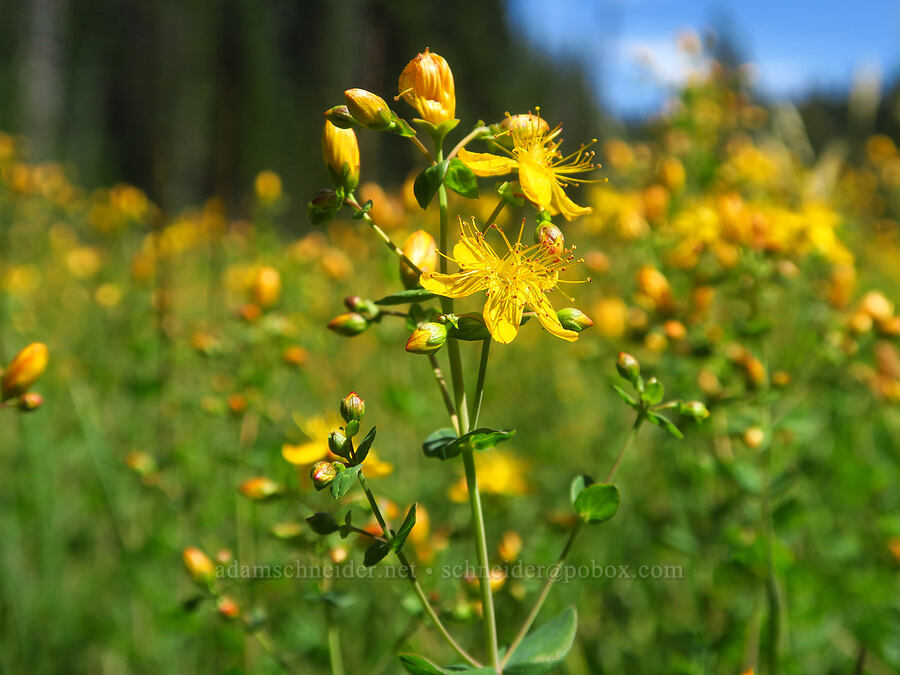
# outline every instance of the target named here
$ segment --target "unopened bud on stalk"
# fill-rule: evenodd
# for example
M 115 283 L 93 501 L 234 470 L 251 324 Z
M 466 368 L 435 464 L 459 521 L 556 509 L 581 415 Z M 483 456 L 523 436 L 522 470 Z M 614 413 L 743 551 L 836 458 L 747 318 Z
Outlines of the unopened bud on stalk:
M 351 114 L 347 105 L 337 105 L 325 111 L 324 116 L 327 120 L 340 129 L 350 129 L 357 123 Z
M 331 189 L 321 189 L 316 192 L 309 203 L 311 206 L 321 210 L 334 210 L 340 207 L 341 201 L 339 197 L 335 191 Z
M 529 113 L 509 115 L 499 124 L 502 130 L 516 134 L 523 141 L 532 139 L 542 134 L 549 133 L 550 129 L 548 122 L 537 114 Z
M 616 366 L 621 377 L 628 380 L 634 385 L 640 376 L 640 363 L 632 356 L 624 352 L 620 352 Z
M 310 477 L 316 490 L 319 491 L 329 486 L 334 479 L 337 473 L 335 465 L 331 462 L 322 460 L 314 464 L 310 472 Z
M 255 501 L 263 501 L 271 498 L 277 495 L 280 491 L 279 485 L 275 481 L 263 476 L 256 476 L 245 481 L 240 485 L 239 490 L 245 497 Z
M 18 402 L 18 409 L 22 412 L 33 412 L 42 406 L 44 402 L 43 398 L 40 394 L 33 392 L 27 392 L 21 396 Z
M 196 583 L 207 586 L 211 585 L 215 577 L 215 567 L 211 559 L 201 550 L 195 547 L 189 547 L 184 549 L 183 554 L 183 560 L 185 567 L 192 578 Z
M 558 255 L 562 254 L 565 248 L 564 236 L 560 228 L 551 222 L 547 221 L 539 224 L 536 228 L 534 234 L 534 239 L 536 244 L 542 244 L 550 251 Z
M 349 455 L 350 441 L 342 431 L 338 430 L 334 430 L 329 434 L 328 443 L 329 448 L 332 453 L 341 457 L 346 457 Z
M 359 296 L 347 296 L 344 300 L 345 306 L 353 312 L 359 314 L 370 321 L 378 317 L 380 310 L 376 304 L 370 300 L 364 299 Z
M 418 112 L 421 118 L 436 126 L 455 117 L 455 88 L 452 73 L 447 62 L 443 57 L 431 52 L 426 48 L 424 52 L 419 54 L 406 65 L 399 78 L 399 95 Z
M 354 88 L 345 91 L 346 106 L 352 118 L 366 128 L 377 131 L 388 130 L 392 125 L 392 116 L 389 106 L 381 97 L 364 89 Z
M 231 620 L 240 617 L 240 610 L 239 606 L 235 600 L 229 596 L 220 596 L 217 601 L 216 608 L 218 613 L 222 618 Z
M 355 312 L 339 314 L 326 325 L 331 330 L 342 336 L 353 337 L 363 332 L 369 327 L 369 323 L 364 316 Z
M 17 354 L 3 374 L 0 390 L 2 390 L 2 400 L 6 400 L 23 394 L 33 385 L 46 369 L 49 358 L 48 348 L 42 343 L 32 343 Z
M 322 152 L 324 161 L 335 184 L 348 192 L 354 189 L 359 182 L 360 168 L 360 159 L 358 143 L 355 132 L 351 129 L 342 129 L 326 120 L 323 132 L 322 141 Z
M 699 401 L 689 401 L 687 402 L 682 402 L 679 406 L 679 411 L 681 414 L 692 418 L 699 422 L 709 417 L 710 413 L 704 404 Z
M 410 235 L 403 246 L 403 254 L 417 266 L 421 272 L 435 272 L 438 266 L 438 255 L 436 242 L 428 232 L 420 229 Z M 416 288 L 419 284 L 419 273 L 415 271 L 401 259 L 399 263 L 401 279 L 404 285 L 408 289 Z
M 557 316 L 563 328 L 569 330 L 579 333 L 595 324 L 584 312 L 576 308 L 564 308 L 557 311 Z
M 418 354 L 428 354 L 433 353 L 440 349 L 446 341 L 447 337 L 447 329 L 445 325 L 434 322 L 425 322 L 418 327 L 411 335 L 405 346 L 407 352 Z
M 340 407 L 340 413 L 345 422 L 357 421 L 361 420 L 365 413 L 366 407 L 365 402 L 355 391 L 351 391 L 341 402 Z
M 260 307 L 265 309 L 270 308 L 277 304 L 280 296 L 281 288 L 281 278 L 279 273 L 276 269 L 267 266 L 259 269 L 255 277 L 253 287 L 253 296 L 255 301 Z

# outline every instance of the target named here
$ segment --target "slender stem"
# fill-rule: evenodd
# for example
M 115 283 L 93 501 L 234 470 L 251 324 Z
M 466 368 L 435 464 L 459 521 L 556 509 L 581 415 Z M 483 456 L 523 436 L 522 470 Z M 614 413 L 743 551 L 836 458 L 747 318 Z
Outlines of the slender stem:
M 479 126 L 474 129 L 459 142 L 451 151 L 447 156 L 447 159 L 451 159 L 455 157 L 461 149 L 471 141 L 480 136 L 490 131 L 489 127 L 483 126 Z
M 414 568 L 404 553 L 401 549 L 394 552 L 402 566 L 424 610 L 438 631 L 454 651 L 468 663 L 476 668 L 481 667 L 481 663 L 476 660 L 458 644 L 446 628 L 430 603 L 415 574 Z M 376 519 L 382 529 L 385 539 L 391 541 L 392 537 L 391 532 L 383 516 L 366 479 L 362 471 L 356 474 Z
M 325 603 L 325 608 L 327 628 L 327 639 L 329 655 L 329 659 L 331 667 L 331 675 L 343 675 L 344 671 L 340 640 L 340 632 L 338 623 L 334 620 L 333 609 L 328 603 Z
M 432 165 L 435 164 L 435 160 L 432 154 L 420 140 L 415 136 L 410 136 L 409 139 L 422 154 Z
M 472 410 L 470 414 L 472 429 L 477 428 L 481 410 L 483 397 L 486 374 L 490 353 L 491 339 L 487 338 L 483 342 L 475 392 L 472 403 Z
M 503 210 L 506 204 L 505 200 L 501 198 L 496 206 L 485 222 L 486 227 L 491 225 Z
M 465 446 L 461 453 L 463 458 L 467 488 L 472 516 L 478 565 L 477 574 L 481 593 L 485 647 L 488 654 L 488 664 L 500 673 L 496 620 L 490 583 L 490 571 L 485 529 L 485 523 L 477 480 L 473 451 L 470 447 Z
M 292 673 L 295 671 L 292 667 L 282 656 L 277 653 L 268 636 L 264 631 L 259 630 L 252 633 L 265 652 L 287 673 Z
M 428 354 L 434 373 L 435 377 L 443 398 L 445 406 L 450 416 L 451 422 L 457 434 L 460 435 L 459 419 L 455 407 L 452 396 L 448 388 L 435 354 Z
M 408 266 L 417 274 L 421 274 L 422 270 L 411 260 L 403 252 L 379 226 L 375 222 L 367 213 L 363 215 L 363 219 L 387 246 L 393 252 Z M 350 207 L 359 210 L 361 206 L 352 194 L 343 201 Z
M 548 571 L 548 575 L 528 616 L 506 653 L 500 666 L 502 670 L 527 634 L 537 617 L 562 566 L 565 562 L 576 540 L 583 528 L 584 522 L 580 519 L 571 532 L 561 553 L 556 562 Z M 612 480 L 625 454 L 633 444 L 639 429 L 643 421 L 643 415 L 639 414 L 636 419 L 618 454 L 614 463 L 603 482 L 608 483 Z

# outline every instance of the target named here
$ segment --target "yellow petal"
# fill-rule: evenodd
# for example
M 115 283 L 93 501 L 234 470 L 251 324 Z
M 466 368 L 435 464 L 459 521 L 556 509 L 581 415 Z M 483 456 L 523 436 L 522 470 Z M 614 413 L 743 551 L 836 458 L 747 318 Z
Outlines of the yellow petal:
M 324 458 L 328 452 L 327 446 L 322 443 L 309 442 L 301 445 L 283 444 L 282 449 L 282 454 L 285 460 L 296 465 L 310 465 Z
M 452 274 L 445 274 L 424 272 L 420 277 L 420 283 L 425 290 L 444 297 L 458 298 L 468 296 L 487 288 L 488 284 L 487 276 L 474 270 Z
M 458 153 L 458 158 L 471 169 L 477 176 L 498 176 L 513 172 L 517 166 L 516 161 L 510 158 L 486 153 L 478 153 L 470 152 L 463 148 Z
M 552 188 L 555 182 L 553 176 L 548 169 L 534 161 L 526 159 L 519 164 L 519 178 L 522 189 L 528 199 L 541 209 L 546 209 L 551 206 L 551 200 L 553 193 Z
M 562 187 L 555 181 L 553 181 L 552 192 L 551 213 L 561 213 L 565 219 L 570 221 L 581 216 L 590 214 L 592 211 L 592 207 L 583 207 L 576 204 L 568 197 Z
M 488 297 L 483 311 L 483 315 L 486 325 L 494 340 L 500 343 L 507 344 L 513 341 L 516 337 L 522 316 L 525 299 L 524 297 L 513 297 L 510 293 L 502 294 L 495 290 Z
M 558 317 L 545 293 L 540 289 L 535 286 L 528 285 L 527 290 L 528 304 L 535 313 L 543 327 L 554 336 L 573 342 L 578 339 L 578 333 L 570 330 L 564 329 L 559 321 Z

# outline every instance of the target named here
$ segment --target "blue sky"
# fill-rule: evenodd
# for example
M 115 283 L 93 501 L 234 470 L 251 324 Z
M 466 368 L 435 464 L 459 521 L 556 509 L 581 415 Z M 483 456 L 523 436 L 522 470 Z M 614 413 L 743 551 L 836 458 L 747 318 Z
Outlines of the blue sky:
M 856 73 L 875 74 L 890 82 L 900 74 L 900 2 L 896 0 L 778 0 L 747 0 L 740 2 L 717 0 L 506 0 L 512 26 L 552 56 L 583 60 L 598 87 L 598 96 L 618 114 L 643 114 L 656 110 L 666 98 L 667 88 L 679 82 L 692 65 L 675 47 L 678 34 L 686 30 L 700 32 L 712 25 L 725 23 L 744 56 L 756 66 L 756 86 L 761 94 L 778 99 L 797 97 L 813 89 L 847 90 Z M 655 67 L 653 76 L 638 63 L 641 54 L 650 54 Z

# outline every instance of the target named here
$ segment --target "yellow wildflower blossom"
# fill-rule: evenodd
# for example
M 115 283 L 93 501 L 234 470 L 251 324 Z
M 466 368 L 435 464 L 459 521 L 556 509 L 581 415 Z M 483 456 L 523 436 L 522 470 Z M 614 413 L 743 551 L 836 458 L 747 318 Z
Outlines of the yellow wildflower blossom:
M 462 235 L 454 247 L 452 260 L 460 266 L 460 272 L 451 274 L 424 272 L 420 279 L 423 288 L 438 295 L 455 298 L 464 297 L 483 291 L 488 291 L 483 313 L 485 323 L 493 339 L 500 343 L 510 343 L 516 337 L 526 303 L 532 309 L 543 326 L 553 335 L 571 341 L 577 340 L 578 333 L 563 328 L 546 294 L 560 283 L 559 275 L 574 258 L 569 250 L 552 249 L 541 243 L 528 247 L 521 243 L 521 228 L 518 241 L 512 245 L 499 228 L 491 226 L 500 232 L 509 250 L 502 258 L 485 239 L 485 235 L 476 228 L 473 220 L 471 224 L 460 221 Z
M 548 124 L 538 115 L 517 115 L 510 118 L 516 122 L 505 125 L 512 142 L 512 150 L 499 145 L 494 146 L 507 153 L 508 157 L 487 153 L 477 153 L 462 149 L 458 153 L 459 158 L 478 176 L 498 176 L 518 171 L 519 181 L 526 197 L 540 209 L 549 211 L 552 215 L 561 214 L 568 220 L 591 213 L 591 208 L 577 205 L 568 197 L 563 189 L 571 183 L 591 182 L 574 175 L 588 172 L 598 166 L 593 163 L 594 153 L 582 145 L 578 151 L 564 157 L 560 151 L 562 126 L 558 125 L 551 130 Z M 526 116 L 531 123 L 523 121 Z
M 327 439 L 332 430 L 338 428 L 340 421 L 335 416 L 332 420 L 321 416 L 306 418 L 294 413 L 293 419 L 309 440 L 297 445 L 285 443 L 282 447 L 282 454 L 285 460 L 295 465 L 302 466 L 310 465 L 329 456 L 329 451 Z

